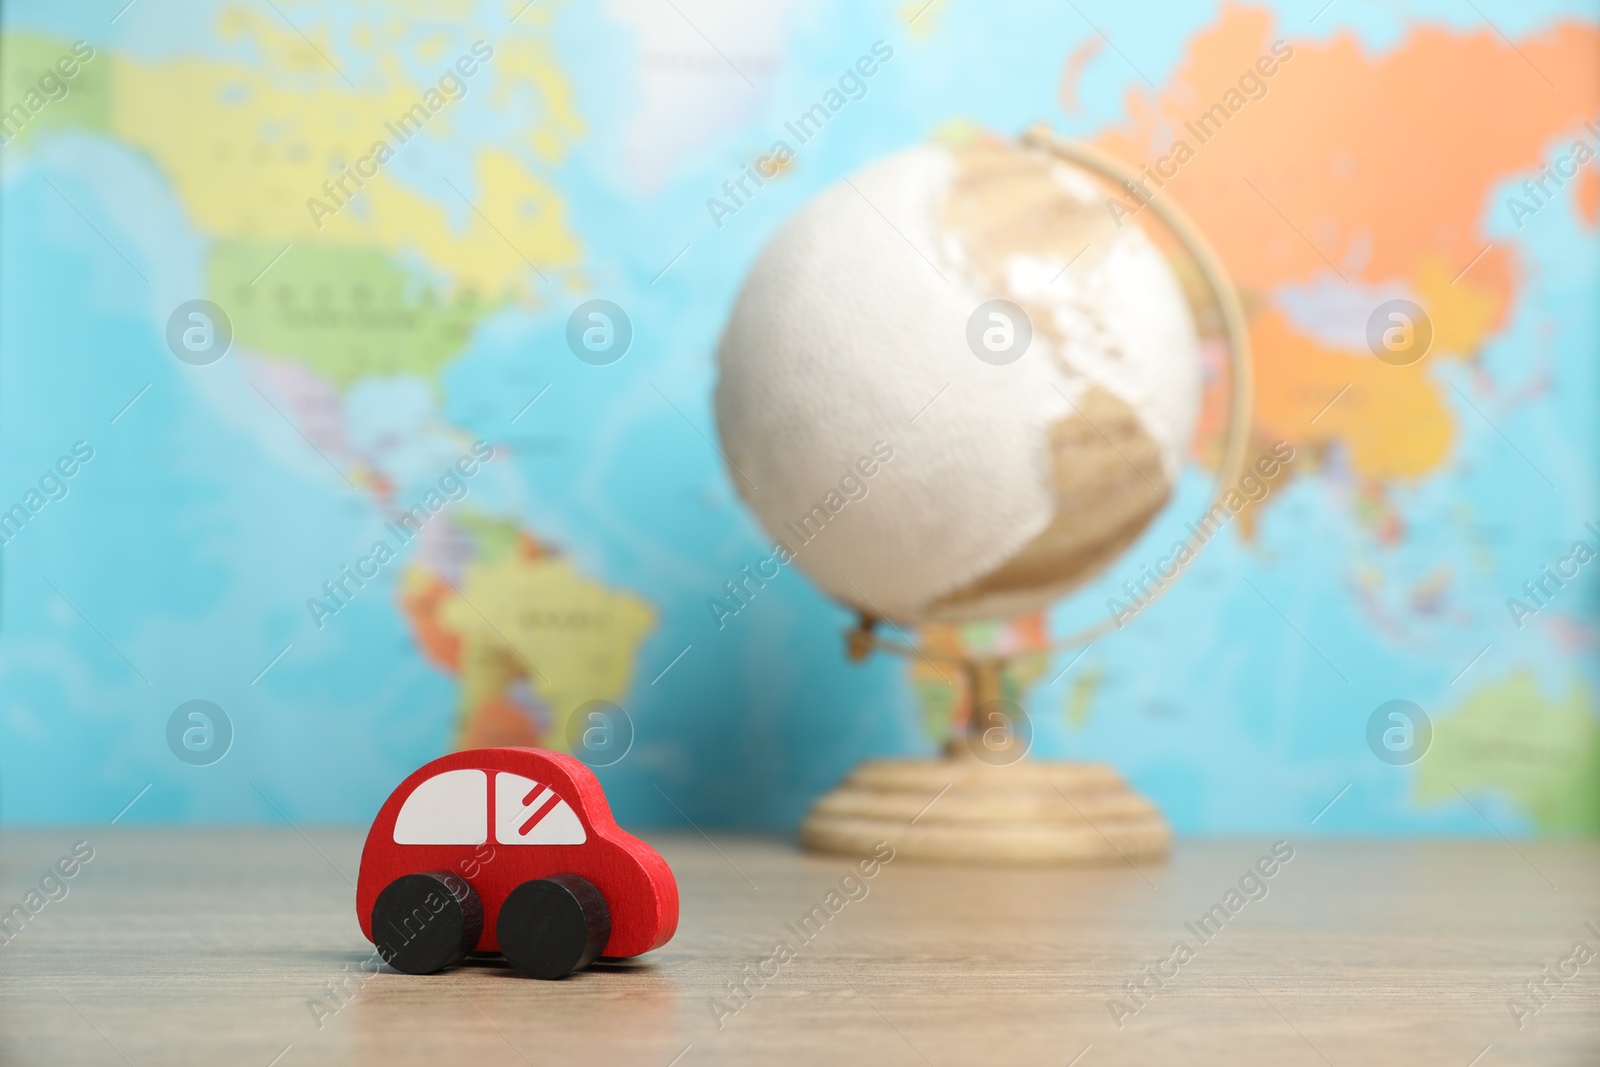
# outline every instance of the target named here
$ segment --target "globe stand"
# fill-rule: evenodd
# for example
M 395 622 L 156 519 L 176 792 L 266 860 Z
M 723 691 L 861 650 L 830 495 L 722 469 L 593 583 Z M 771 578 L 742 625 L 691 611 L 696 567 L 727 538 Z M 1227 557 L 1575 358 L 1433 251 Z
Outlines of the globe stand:
M 801 826 L 801 842 L 812 851 L 858 855 L 870 853 L 878 842 L 889 841 L 898 857 L 982 865 L 1058 865 L 1161 858 L 1170 850 L 1171 831 L 1156 805 L 1132 790 L 1117 771 L 1104 764 L 1030 760 L 1026 756 L 1032 733 L 1020 708 L 1003 697 L 1004 658 L 958 659 L 966 674 L 971 714 L 954 723 L 944 759 L 871 760 L 860 765 L 839 786 L 816 801 Z M 873 646 L 884 647 L 873 635 L 874 620 L 865 619 L 847 636 L 850 658 L 860 661 Z

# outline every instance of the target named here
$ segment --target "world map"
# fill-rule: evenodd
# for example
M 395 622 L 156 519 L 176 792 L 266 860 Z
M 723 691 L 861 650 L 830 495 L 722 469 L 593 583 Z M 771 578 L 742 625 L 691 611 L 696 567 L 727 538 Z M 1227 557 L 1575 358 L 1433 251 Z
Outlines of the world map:
M 1288 442 L 1297 458 L 1155 606 L 1087 651 L 1020 660 L 1009 690 L 1034 722 L 1037 755 L 1112 761 L 1184 831 L 1527 833 L 1600 829 L 1600 740 L 1592 573 L 1544 579 L 1596 520 L 1596 229 L 1600 222 L 1600 22 L 1592 5 L 1560 17 L 1511 9 L 1438 21 L 1344 4 L 1317 13 L 1248 5 L 1174 6 L 1158 20 L 1108 5 L 967 7 L 942 0 L 878 6 L 509 3 L 215 5 L 180 20 L 150 4 L 95 15 L 12 5 L 0 30 L 0 245 L 0 490 L 18 500 L 58 454 L 88 441 L 96 458 L 5 544 L 0 626 L 0 819 L 107 819 L 148 784 L 131 820 L 359 822 L 408 771 L 450 747 L 566 744 L 573 714 L 597 699 L 625 708 L 638 740 L 603 777 L 620 815 L 653 823 L 792 827 L 810 800 L 866 755 L 931 751 L 967 698 L 960 678 L 926 660 L 846 663 L 839 632 L 850 620 L 791 568 L 731 620 L 706 609 L 766 541 L 728 479 L 710 411 L 713 349 L 744 272 L 777 227 L 813 194 L 872 159 L 910 143 L 1048 126 L 1112 153 L 1151 178 L 1109 210 L 1140 222 L 1142 200 L 1168 196 L 1199 224 L 1242 293 L 1255 355 L 1252 453 Z M 171 709 L 198 696 L 225 708 L 237 733 L 227 759 L 202 769 L 171 760 L 162 733 Z M 1055 613 L 988 625 L 924 627 L 916 637 L 932 651 L 996 653 L 1034 648 L 1064 624 Z M 1400 298 L 1425 308 L 1434 336 L 1426 358 L 1402 367 L 1374 358 L 1365 333 L 1374 308 Z M 1432 747 L 1412 765 L 1374 759 L 1365 735 L 1372 709 L 1399 697 L 1426 709 Z M 596 297 L 616 302 L 633 326 L 624 358 L 595 366 L 567 344 L 569 316 Z M 168 347 L 172 317 L 196 299 L 221 309 L 232 335 L 225 357 L 196 366 Z M 840 72 L 868 53 L 883 61 L 857 98 L 826 103 Z M 1200 445 L 1174 514 L 1203 512 L 1208 446 Z M 775 158 L 785 125 L 821 101 L 831 117 Z M 1136 566 L 1117 566 L 1071 610 L 1097 609 Z M 1215 441 L 1223 410 L 1211 406 L 1196 441 Z M 1539 612 L 1510 609 L 1537 582 Z M 729 193 L 754 166 L 770 180 Z

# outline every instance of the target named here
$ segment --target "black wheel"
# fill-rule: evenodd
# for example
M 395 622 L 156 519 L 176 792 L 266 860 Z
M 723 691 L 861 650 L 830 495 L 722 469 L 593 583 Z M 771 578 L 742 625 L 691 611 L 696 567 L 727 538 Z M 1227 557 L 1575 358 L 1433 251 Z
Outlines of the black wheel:
M 383 889 L 374 905 L 371 917 L 372 939 L 382 960 L 397 970 L 411 974 L 430 974 L 461 963 L 475 946 L 482 932 L 483 910 L 477 893 L 460 877 L 443 870 L 402 876 Z
M 610 937 L 611 919 L 608 905 L 599 890 L 586 879 L 574 874 L 561 874 L 522 883 L 511 892 L 500 910 L 497 922 L 497 940 L 506 960 L 522 974 L 539 979 L 558 979 L 589 965 L 600 955 Z

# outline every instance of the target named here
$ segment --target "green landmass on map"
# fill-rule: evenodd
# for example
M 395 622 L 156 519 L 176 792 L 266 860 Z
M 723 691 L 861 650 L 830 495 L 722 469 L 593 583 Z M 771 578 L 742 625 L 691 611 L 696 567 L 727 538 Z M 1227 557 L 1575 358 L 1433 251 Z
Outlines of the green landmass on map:
M 1469 797 L 1487 792 L 1501 795 L 1544 831 L 1587 832 L 1600 830 L 1600 724 L 1593 711 L 1593 695 L 1582 681 L 1576 680 L 1557 698 L 1544 692 L 1531 672 L 1524 671 L 1480 689 L 1455 708 L 1434 717 L 1432 746 L 1417 767 L 1416 796 L 1424 804 L 1459 803 L 1458 789 Z
M 7 150 L 26 143 L 50 130 L 70 126 L 103 133 L 109 128 L 111 60 L 105 52 L 96 49 L 87 60 L 80 58 L 86 47 L 75 53 L 72 42 L 23 33 L 9 33 L 0 38 L 0 114 Z M 70 77 L 62 75 L 63 69 L 75 71 Z
M 341 389 L 364 377 L 411 373 L 433 382 L 441 368 L 463 350 L 477 321 L 494 309 L 469 292 L 446 298 L 383 252 L 367 248 L 286 245 L 261 241 L 223 240 L 214 245 L 206 269 L 206 295 L 222 307 L 232 321 L 235 343 L 261 354 L 295 359 Z
M 1072 681 L 1065 707 L 1065 714 L 1068 725 L 1075 730 L 1088 724 L 1093 703 L 1104 677 L 1103 669 L 1097 665 L 1088 668 Z
M 462 508 L 455 514 L 454 519 L 457 525 L 470 533 L 476 546 L 474 561 L 485 564 L 495 563 L 517 548 L 524 534 L 521 528 L 514 522 L 472 509 Z

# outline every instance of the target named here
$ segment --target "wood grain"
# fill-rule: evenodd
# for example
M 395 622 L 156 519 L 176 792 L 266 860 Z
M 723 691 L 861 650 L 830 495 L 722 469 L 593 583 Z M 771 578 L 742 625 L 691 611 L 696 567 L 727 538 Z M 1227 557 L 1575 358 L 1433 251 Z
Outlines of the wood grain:
M 78 839 L 90 840 L 95 856 L 0 951 L 0 1062 L 8 1064 L 271 1064 L 358 1063 L 595 1064 L 692 1067 L 699 1064 L 1047 1065 L 1169 1064 L 1466 1066 L 1487 1047 L 1476 1067 L 1600 1063 L 1600 960 L 1589 965 L 1518 1031 L 1506 1003 L 1583 941 L 1599 949 L 1600 848 L 1596 842 L 1290 840 L 1295 856 L 1261 881 L 1268 895 L 1246 904 L 1205 944 L 1188 931 L 1270 851 L 1270 841 L 1179 841 L 1168 862 L 1000 871 L 918 864 L 903 856 L 864 868 L 848 857 L 804 855 L 788 840 L 647 835 L 677 871 L 684 905 L 678 936 L 654 953 L 551 983 L 523 979 L 503 967 L 472 965 L 430 978 L 361 971 L 371 954 L 351 908 L 361 831 L 59 829 L 0 832 L 0 908 L 18 902 Z M 1195 955 L 1119 1031 L 1107 1006 L 1180 938 L 1196 943 Z M 777 969 L 719 1029 L 712 1001 L 734 1004 L 727 985 L 760 971 Z M 789 943 L 792 957 L 772 964 L 777 943 Z

